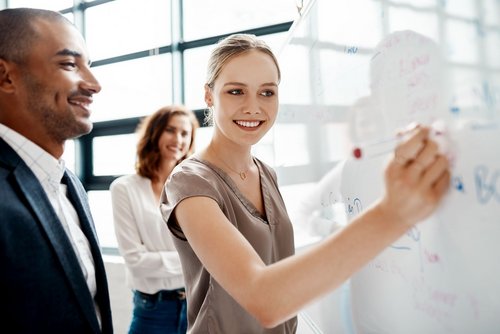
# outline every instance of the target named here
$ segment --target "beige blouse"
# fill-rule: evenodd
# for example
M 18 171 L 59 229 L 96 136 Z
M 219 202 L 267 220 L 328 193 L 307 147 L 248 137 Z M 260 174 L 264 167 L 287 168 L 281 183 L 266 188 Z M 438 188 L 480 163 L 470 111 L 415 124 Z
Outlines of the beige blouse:
M 254 158 L 259 170 L 267 222 L 259 213 L 253 204 L 243 196 L 229 176 L 224 171 L 205 161 L 193 157 L 184 161 L 176 167 L 168 180 L 161 199 L 161 213 L 174 237 L 174 242 L 181 259 L 187 291 L 188 315 L 188 333 L 296 333 L 297 318 L 295 317 L 272 329 L 265 329 L 225 291 L 203 266 L 184 236 L 183 232 L 171 214 L 178 203 L 186 198 L 194 196 L 205 196 L 214 199 L 227 217 L 251 244 L 266 264 L 270 264 L 294 254 L 294 244 L 293 229 L 277 184 L 276 174 L 271 168 L 259 160 Z

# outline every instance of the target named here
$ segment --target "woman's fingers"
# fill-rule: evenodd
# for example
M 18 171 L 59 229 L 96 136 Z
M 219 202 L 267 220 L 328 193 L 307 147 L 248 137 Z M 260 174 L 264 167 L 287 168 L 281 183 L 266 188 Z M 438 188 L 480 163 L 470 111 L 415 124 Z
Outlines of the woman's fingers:
M 438 155 L 438 145 L 434 141 L 430 140 L 426 140 L 422 149 L 418 154 L 416 158 L 408 163 L 407 166 L 408 171 L 413 179 L 419 179 L 421 175 L 425 173 L 430 166 L 435 162 Z
M 440 178 L 437 181 L 434 185 L 434 195 L 438 198 L 442 198 L 443 196 L 447 191 L 449 189 L 451 176 L 449 170 L 445 170 L 445 172 L 441 174 Z
M 404 136 L 410 136 L 397 146 L 395 150 L 395 162 L 405 167 L 417 157 L 424 147 L 429 135 L 429 129 L 425 127 L 418 126 L 403 135 Z
M 448 171 L 449 165 L 448 161 L 443 155 L 439 155 L 435 160 L 425 171 L 422 176 L 421 182 L 422 186 L 429 188 L 435 187 L 437 183 L 442 177 L 444 173 Z
M 438 150 L 438 146 L 436 142 L 431 140 L 427 140 L 424 147 L 420 153 L 418 155 L 414 161 L 418 163 L 425 169 L 426 169 L 435 161 L 437 156 L 439 152 Z
M 429 129 L 425 127 L 416 127 L 407 134 L 407 138 L 396 147 L 394 157 L 386 170 L 386 190 L 385 203 L 405 223 L 413 224 L 425 218 L 434 211 L 449 186 L 450 178 L 448 160 L 438 152 L 438 145 L 429 138 Z

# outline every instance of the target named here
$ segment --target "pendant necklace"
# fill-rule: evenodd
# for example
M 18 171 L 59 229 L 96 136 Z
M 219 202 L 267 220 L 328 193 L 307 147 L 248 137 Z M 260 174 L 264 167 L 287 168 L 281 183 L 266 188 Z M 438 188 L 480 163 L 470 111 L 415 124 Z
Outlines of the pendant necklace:
M 250 168 L 247 169 L 242 171 L 237 171 L 235 170 L 231 167 L 222 159 L 218 156 L 214 149 L 210 146 L 210 148 L 216 157 L 220 160 L 221 160 L 224 165 L 230 170 L 235 173 L 239 175 L 240 178 L 243 182 L 247 177 L 247 173 L 249 172 Z

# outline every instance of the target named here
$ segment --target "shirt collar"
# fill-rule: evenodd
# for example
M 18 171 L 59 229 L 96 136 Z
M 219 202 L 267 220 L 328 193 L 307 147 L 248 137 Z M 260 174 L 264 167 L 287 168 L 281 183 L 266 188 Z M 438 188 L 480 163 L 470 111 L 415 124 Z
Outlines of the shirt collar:
M 0 137 L 10 145 L 23 160 L 35 175 L 42 185 L 48 184 L 52 187 L 58 187 L 64 174 L 65 168 L 64 160 L 60 159 L 57 159 L 37 145 L 19 133 L 0 123 Z

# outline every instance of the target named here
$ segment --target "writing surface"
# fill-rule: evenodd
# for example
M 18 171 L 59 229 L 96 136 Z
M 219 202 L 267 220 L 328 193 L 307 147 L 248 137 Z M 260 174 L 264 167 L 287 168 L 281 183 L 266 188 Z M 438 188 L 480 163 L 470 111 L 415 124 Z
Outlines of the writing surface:
M 350 281 L 353 321 L 359 333 L 493 333 L 500 328 L 500 287 L 497 282 L 500 275 L 500 246 L 497 239 L 500 234 L 500 154 L 496 154 L 495 145 L 500 139 L 500 129 L 496 124 L 470 124 L 449 130 L 448 136 L 452 142 L 452 187 L 435 215 L 413 227 L 403 236 L 352 277 Z M 381 195 L 383 169 L 389 153 L 373 159 L 345 162 L 341 192 L 349 208 L 348 212 L 349 220 L 362 212 Z
M 500 233 L 499 154 L 495 144 L 499 142 L 498 120 L 500 113 L 500 3 L 496 1 L 400 1 L 394 2 L 366 0 L 343 2 L 317 0 L 310 2 L 291 28 L 288 40 L 279 54 L 282 73 L 280 112 L 275 126 L 273 143 L 279 183 L 282 188 L 304 184 L 303 199 L 289 208 L 294 223 L 322 236 L 332 233 L 365 209 L 382 193 L 382 172 L 390 153 L 379 144 L 391 139 L 398 129 L 413 121 L 435 126 L 447 133 L 441 142 L 442 149 L 452 160 L 452 186 L 440 210 L 428 220 L 419 224 L 358 272 L 343 286 L 304 311 L 315 323 L 315 333 L 490 333 L 500 328 L 499 288 L 494 285 L 500 273 L 500 246 L 495 245 L 495 236 Z M 374 152 L 358 160 L 352 158 L 352 149 L 358 146 Z M 298 135 L 292 148 L 286 134 L 293 127 Z M 291 150 L 296 158 L 292 163 L 285 161 Z

